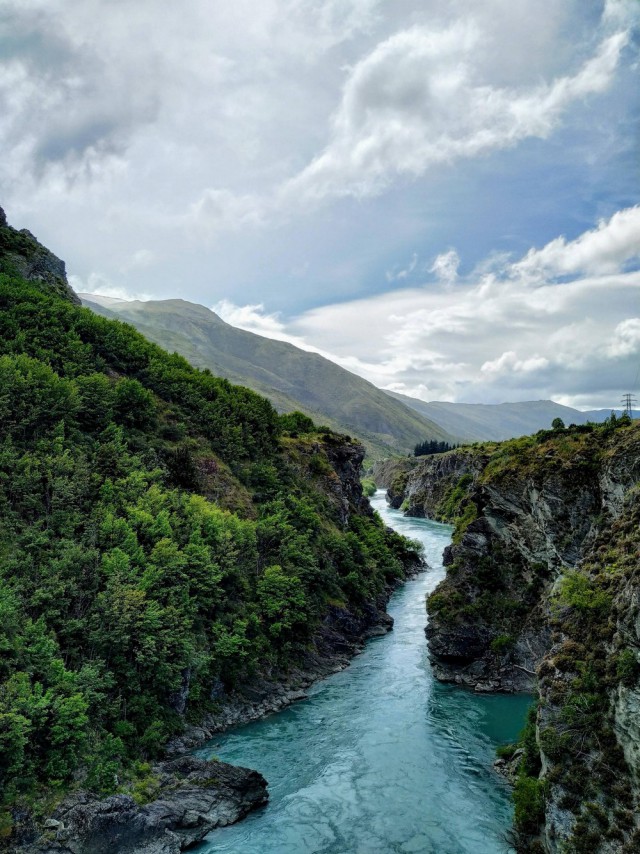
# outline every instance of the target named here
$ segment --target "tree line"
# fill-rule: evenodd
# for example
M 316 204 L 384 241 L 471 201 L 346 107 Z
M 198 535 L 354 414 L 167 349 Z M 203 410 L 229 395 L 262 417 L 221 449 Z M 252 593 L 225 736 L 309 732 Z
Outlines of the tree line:
M 414 456 L 424 456 L 442 453 L 460 447 L 460 444 L 451 444 L 445 441 L 440 441 L 431 439 L 433 440 L 426 440 L 416 445 L 414 449 Z

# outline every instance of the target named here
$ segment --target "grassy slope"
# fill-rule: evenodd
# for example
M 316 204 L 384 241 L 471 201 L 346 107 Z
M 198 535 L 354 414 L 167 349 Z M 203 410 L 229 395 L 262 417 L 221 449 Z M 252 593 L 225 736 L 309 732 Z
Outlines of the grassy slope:
M 110 302 L 104 307 L 91 301 L 91 295 L 83 295 L 86 304 L 98 313 L 115 315 L 135 326 L 149 338 L 167 349 L 177 351 L 197 367 L 206 367 L 236 383 L 245 385 L 266 396 L 280 412 L 300 410 L 318 422 L 361 438 L 373 459 L 412 451 L 415 444 L 426 439 L 451 440 L 450 435 L 436 424 L 366 381 L 321 356 L 304 351 L 290 344 L 273 340 L 230 326 L 205 307 L 180 300 L 137 302 Z

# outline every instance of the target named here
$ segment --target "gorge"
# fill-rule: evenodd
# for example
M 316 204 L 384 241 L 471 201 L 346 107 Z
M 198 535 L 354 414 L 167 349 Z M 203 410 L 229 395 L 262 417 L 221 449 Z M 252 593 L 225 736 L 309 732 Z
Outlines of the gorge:
M 475 444 L 422 460 L 389 461 L 372 472 L 379 486 L 387 487 L 392 511 L 374 497 L 384 523 L 365 500 L 360 482 L 364 446 L 297 412 L 279 415 L 267 400 L 152 344 L 127 324 L 88 312 L 68 286 L 64 264 L 27 232 L 11 228 L 0 214 L 0 849 L 31 854 L 178 854 L 216 829 L 203 851 L 291 850 L 325 851 L 498 852 L 512 816 L 508 789 L 491 768 L 494 748 L 502 742 L 502 763 L 514 777 L 516 849 L 551 854 L 630 854 L 638 849 L 640 592 L 638 588 L 640 425 L 626 418 L 550 430 L 507 442 Z M 264 772 L 272 785 L 272 805 L 233 830 L 226 827 L 267 802 Z M 521 738 L 517 740 L 530 692 L 538 696 Z M 424 542 L 430 567 L 424 573 L 419 549 L 405 534 Z M 209 755 L 219 749 L 223 760 L 248 764 L 257 771 L 232 767 Z M 424 593 L 429 594 L 427 632 L 431 661 L 426 660 Z M 297 700 L 303 702 L 263 722 L 258 719 Z M 394 633 L 386 607 L 393 590 Z M 221 736 L 231 725 L 259 721 Z
M 538 703 L 521 746 L 524 750 L 515 790 L 516 816 L 520 850 L 554 852 L 630 852 L 638 849 L 638 733 L 637 729 L 640 625 L 638 619 L 640 424 L 613 416 L 604 424 L 550 430 L 510 442 L 477 444 L 406 467 L 406 462 L 381 469 L 380 476 L 388 482 L 390 501 L 410 515 L 456 521 L 452 544 L 445 553 L 446 578 L 429 598 L 429 646 L 436 674 L 440 680 L 483 691 L 538 691 Z
M 497 854 L 506 850 L 504 837 L 511 824 L 510 790 L 492 768 L 496 746 L 514 739 L 523 725 L 530 698 L 525 695 L 479 695 L 436 683 L 426 655 L 424 597 L 443 578 L 442 553 L 450 538 L 450 527 L 433 522 L 403 517 L 399 511 L 388 509 L 381 490 L 371 501 L 387 523 L 406 536 L 423 542 L 428 569 L 396 590 L 388 609 L 394 620 L 393 632 L 371 641 L 346 670 L 313 686 L 307 699 L 281 713 L 217 737 L 208 748 L 198 751 L 203 758 L 213 753 L 221 759 L 260 770 L 270 782 L 270 805 L 234 826 L 216 831 L 196 852 L 206 854 L 260 854 L 265 851 L 293 854 L 312 852 L 392 852 L 422 854 Z

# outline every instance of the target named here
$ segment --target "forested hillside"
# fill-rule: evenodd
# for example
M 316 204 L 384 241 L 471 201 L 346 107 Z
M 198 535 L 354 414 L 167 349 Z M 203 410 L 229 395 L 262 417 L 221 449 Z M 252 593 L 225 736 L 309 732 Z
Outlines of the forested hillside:
M 190 366 L 183 357 L 166 353 L 128 325 L 100 317 L 77 304 L 65 280 L 64 265 L 27 233 L 11 229 L 1 216 L 0 231 L 0 837 L 10 840 L 18 817 L 30 811 L 45 815 L 70 787 L 98 792 L 130 791 L 147 800 L 145 761 L 160 755 L 168 738 L 215 707 L 214 685 L 227 691 L 257 673 L 284 671 L 304 656 L 329 607 L 359 614 L 418 558 L 407 542 L 385 529 L 363 498 L 356 475 L 364 450 L 330 431 L 317 433 L 312 422 L 301 416 L 280 417 L 265 398 Z

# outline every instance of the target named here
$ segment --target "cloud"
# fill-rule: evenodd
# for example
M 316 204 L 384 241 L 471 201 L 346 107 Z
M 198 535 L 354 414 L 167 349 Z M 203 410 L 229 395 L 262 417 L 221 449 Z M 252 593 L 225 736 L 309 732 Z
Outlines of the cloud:
M 618 324 L 614 331 L 613 339 L 607 349 L 607 355 L 611 358 L 615 359 L 640 353 L 640 318 L 635 317 L 633 318 L 628 318 Z
M 399 269 L 396 267 L 391 270 L 387 270 L 385 275 L 387 282 L 392 282 L 405 280 L 415 271 L 418 261 L 418 255 L 414 252 L 407 267 Z
M 614 406 L 622 387 L 633 382 L 640 345 L 640 318 L 629 316 L 629 307 L 640 299 L 640 270 L 574 276 L 570 281 L 532 280 L 521 273 L 522 262 L 543 248 L 503 266 L 499 274 L 495 271 L 459 278 L 454 291 L 437 287 L 406 288 L 359 300 L 323 306 L 287 320 L 280 316 L 253 324 L 252 330 L 270 336 L 269 324 L 276 324 L 278 337 L 298 345 L 302 342 L 378 385 L 425 399 L 491 402 L 559 397 L 587 406 Z M 572 243 L 589 246 L 594 233 L 617 233 L 621 223 L 626 222 L 625 211 L 620 211 L 593 230 L 587 231 Z
M 559 276 L 579 272 L 593 274 L 613 272 L 620 270 L 627 261 L 640 258 L 640 205 L 616 212 L 608 221 L 602 220 L 596 229 L 586 232 L 568 243 L 564 237 L 558 237 L 539 250 L 531 249 L 523 259 L 512 267 L 515 275 L 544 276 Z
M 148 293 L 129 290 L 125 286 L 112 283 L 109 279 L 100 273 L 93 272 L 84 280 L 75 274 L 68 277 L 70 285 L 76 293 L 102 296 L 118 300 L 131 301 L 136 300 L 145 301 L 153 299 L 153 296 Z
M 399 175 L 419 176 L 432 166 L 512 147 L 528 137 L 546 138 L 555 129 L 569 105 L 586 96 L 603 92 L 610 85 L 627 38 L 626 30 L 605 38 L 594 55 L 574 74 L 556 78 L 552 82 L 519 89 L 494 86 L 480 79 L 474 61 L 484 34 L 471 18 L 440 30 L 419 26 L 399 32 L 382 42 L 354 66 L 344 87 L 341 103 L 333 119 L 333 135 L 325 150 L 280 190 L 283 198 L 300 195 L 318 200 L 330 196 L 365 196 L 380 193 Z
M 434 273 L 438 279 L 448 285 L 453 284 L 458 276 L 458 270 L 460 263 L 460 259 L 457 252 L 453 249 L 437 255 L 428 272 Z
M 105 0 L 10 0 L 0 4 L 0 200 L 14 226 L 28 228 L 65 260 L 83 289 L 127 296 L 182 297 L 209 305 L 227 298 L 231 321 L 332 355 L 341 364 L 382 384 L 445 399 L 481 399 L 486 396 L 603 395 L 623 379 L 632 359 L 634 316 L 637 214 L 630 206 L 640 188 L 632 160 L 638 135 L 637 58 L 632 50 L 640 7 L 636 0 L 545 0 L 543 15 L 539 0 L 284 0 L 186 1 L 159 9 L 156 1 L 112 2 Z M 513 365 L 500 375 L 480 368 L 515 352 Z M 599 226 L 598 216 L 620 213 Z
M 401 177 L 419 177 L 436 165 L 482 156 L 494 151 L 512 148 L 528 138 L 546 139 L 560 124 L 569 107 L 589 96 L 604 92 L 611 85 L 629 35 L 626 29 L 604 38 L 596 51 L 573 75 L 558 76 L 550 82 L 516 88 L 501 87 L 485 80 L 480 63 L 487 28 L 470 16 L 440 30 L 421 25 L 402 30 L 379 43 L 350 69 L 339 105 L 332 118 L 331 138 L 325 149 L 300 171 L 260 196 L 235 194 L 225 189 L 208 190 L 192 208 L 199 221 L 210 221 L 211 230 L 279 222 L 322 200 L 348 196 L 360 198 L 378 195 Z M 219 216 L 210 220 L 199 211 L 212 202 L 224 205 Z
M 214 236 L 224 231 L 241 229 L 247 226 L 257 226 L 263 224 L 266 213 L 266 203 L 258 197 L 249 194 L 237 195 L 225 189 L 207 189 L 196 202 L 192 205 L 186 221 L 188 227 L 194 228 L 199 235 Z
M 481 365 L 480 371 L 496 375 L 506 374 L 511 372 L 520 373 L 531 373 L 547 367 L 550 361 L 545 357 L 536 354 L 523 360 L 519 359 L 515 351 L 506 351 L 499 358 L 492 361 L 488 361 Z
M 156 255 L 152 250 L 146 249 L 139 249 L 134 251 L 130 257 L 122 267 L 122 271 L 126 273 L 137 270 L 142 270 L 153 266 L 157 259 Z

